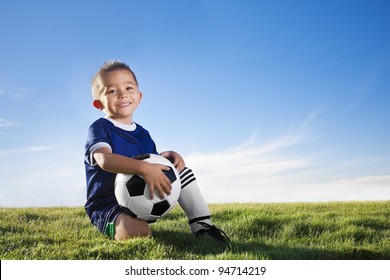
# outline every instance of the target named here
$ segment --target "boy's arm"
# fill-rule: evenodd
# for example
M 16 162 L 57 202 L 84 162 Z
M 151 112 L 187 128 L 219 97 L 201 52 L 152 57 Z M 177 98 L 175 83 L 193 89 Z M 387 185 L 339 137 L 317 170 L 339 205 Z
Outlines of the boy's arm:
M 101 147 L 94 152 L 93 156 L 97 164 L 104 170 L 108 172 L 116 173 L 133 174 L 142 176 L 149 187 L 150 195 L 153 200 L 154 194 L 154 189 L 156 188 L 158 192 L 160 197 L 163 198 L 164 194 L 169 194 L 172 187 L 170 181 L 167 177 L 162 171 L 165 170 L 169 170 L 168 166 L 157 164 L 151 164 L 141 160 L 134 159 L 120 155 L 112 153 L 111 149 L 107 147 Z

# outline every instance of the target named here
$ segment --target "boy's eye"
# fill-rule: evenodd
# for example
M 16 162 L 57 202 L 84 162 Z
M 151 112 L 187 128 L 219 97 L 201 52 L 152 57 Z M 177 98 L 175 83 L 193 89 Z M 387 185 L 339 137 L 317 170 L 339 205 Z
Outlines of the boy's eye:
M 130 86 L 125 89 L 127 90 L 132 90 L 133 88 L 134 87 L 130 87 Z
M 112 93 L 116 93 L 116 90 L 115 89 L 111 89 L 107 91 L 107 93 L 112 94 Z

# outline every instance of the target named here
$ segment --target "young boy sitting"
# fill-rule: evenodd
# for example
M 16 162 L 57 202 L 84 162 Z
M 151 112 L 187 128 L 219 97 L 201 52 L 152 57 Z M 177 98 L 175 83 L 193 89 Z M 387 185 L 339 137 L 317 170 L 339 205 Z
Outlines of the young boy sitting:
M 105 118 L 98 119 L 89 128 L 86 144 L 85 165 L 87 184 L 87 201 L 85 205 L 85 209 L 93 224 L 103 233 L 118 241 L 137 236 L 151 236 L 151 231 L 147 222 L 132 217 L 123 212 L 117 202 L 114 192 L 114 181 L 117 173 L 134 174 L 142 176 L 150 188 L 157 191 L 160 197 L 170 193 L 171 183 L 162 171 L 168 169 L 165 165 L 151 164 L 141 160 L 134 159 L 135 156 L 147 153 L 158 154 L 155 144 L 148 131 L 133 121 L 133 115 L 143 97 L 138 88 L 138 83 L 135 75 L 127 64 L 117 61 L 111 61 L 104 64 L 93 79 L 92 84 L 93 106 L 105 113 Z M 201 194 L 194 175 L 191 169 L 187 168 L 183 159 L 179 154 L 173 151 L 167 151 L 160 154 L 170 160 L 179 172 L 182 183 L 182 188 L 178 203 L 187 215 L 192 233 L 196 236 L 207 234 L 219 241 L 230 241 L 224 232 L 213 225 L 208 207 Z

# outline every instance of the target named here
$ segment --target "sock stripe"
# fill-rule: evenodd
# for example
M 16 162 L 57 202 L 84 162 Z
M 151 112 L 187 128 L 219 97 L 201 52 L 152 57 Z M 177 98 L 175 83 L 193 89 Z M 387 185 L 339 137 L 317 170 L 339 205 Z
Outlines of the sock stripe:
M 209 219 L 212 217 L 209 215 L 207 216 L 203 216 L 199 217 L 189 220 L 189 224 L 192 224 L 198 221 Z
M 196 178 L 194 177 L 188 181 L 184 183 L 182 183 L 181 189 L 183 189 L 184 188 L 192 182 L 196 180 Z
M 185 182 L 191 179 L 196 177 L 192 174 L 189 174 L 187 177 L 183 178 L 181 178 L 181 182 L 182 184 L 187 183 Z
M 191 169 L 190 169 L 186 167 L 180 174 L 181 183 L 182 185 L 182 189 L 184 188 L 192 182 L 196 180 L 196 179 Z
M 186 167 L 185 167 L 181 173 L 179 174 L 181 179 L 183 179 L 187 174 L 192 173 L 192 170 Z

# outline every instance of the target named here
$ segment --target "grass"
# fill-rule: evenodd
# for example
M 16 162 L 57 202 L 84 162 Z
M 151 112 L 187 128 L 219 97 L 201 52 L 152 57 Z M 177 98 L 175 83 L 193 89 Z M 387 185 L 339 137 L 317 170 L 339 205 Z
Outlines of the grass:
M 371 202 L 288 203 L 228 204 L 210 205 L 214 223 L 228 234 L 232 241 L 230 246 L 218 243 L 208 237 L 194 238 L 189 232 L 189 227 L 184 213 L 178 206 L 162 220 L 152 225 L 153 238 L 137 238 L 119 242 L 108 239 L 97 231 L 90 223 L 82 207 L 68 208 L 0 208 L 0 259 L 45 259 L 108 259 L 189 259 L 274 259 L 278 260 L 295 259 L 299 260 L 320 259 L 390 259 L 390 201 Z

